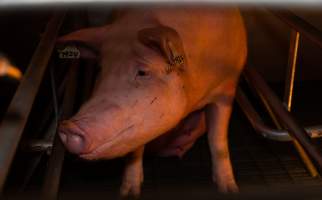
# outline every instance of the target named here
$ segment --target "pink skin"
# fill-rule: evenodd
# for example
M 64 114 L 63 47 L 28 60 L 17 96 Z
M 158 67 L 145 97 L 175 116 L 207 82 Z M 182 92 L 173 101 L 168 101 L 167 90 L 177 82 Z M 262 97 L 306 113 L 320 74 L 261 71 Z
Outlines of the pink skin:
M 203 110 L 197 111 L 191 114 L 178 124 L 175 128 L 152 141 L 147 145 L 146 149 L 149 153 L 158 155 L 163 157 L 172 156 L 176 156 L 181 157 L 192 147 L 196 140 L 206 132 L 205 115 Z
M 247 53 L 245 29 L 238 10 L 225 8 L 186 7 L 182 8 L 174 7 L 121 10 L 111 25 L 80 30 L 62 37 L 59 42 L 78 41 L 86 43 L 100 52 L 98 57 L 86 49 L 81 49 L 81 56 L 91 58 L 97 58 L 102 70 L 98 77 L 91 99 L 83 105 L 75 116 L 68 120 L 61 123 L 59 130 L 61 138 L 67 149 L 85 159 L 109 159 L 127 155 L 132 159 L 126 164 L 121 191 L 123 195 L 138 195 L 143 178 L 142 160 L 144 149 L 144 145 L 150 142 L 156 146 L 155 151 L 162 155 L 176 155 L 181 156 L 194 144 L 195 140 L 207 130 L 213 165 L 213 178 L 217 183 L 219 190 L 224 192 L 239 191 L 234 179 L 230 161 L 227 138 L 228 124 L 237 81 L 244 65 Z M 158 51 L 143 45 L 138 39 L 138 32 L 144 28 L 159 27 L 161 23 L 177 32 L 182 42 L 186 61 L 183 72 L 176 70 L 170 73 L 165 72 L 168 66 L 165 56 Z M 199 110 L 196 114 L 189 114 Z
M 111 63 L 109 68 L 103 67 L 100 77 L 98 79 L 92 98 L 82 106 L 79 112 L 68 121 L 62 123 L 60 128 L 63 141 L 65 140 L 67 149 L 87 159 L 97 159 L 102 158 L 109 159 L 124 155 L 151 140 L 174 126 L 180 119 L 183 114 L 185 107 L 185 95 L 182 89 L 182 82 L 178 74 L 175 73 L 167 74 L 163 71 L 152 67 L 141 58 L 135 58 L 132 52 L 127 52 L 124 56 L 132 58 L 128 60 L 120 58 L 117 63 Z M 148 60 L 156 66 L 160 66 L 164 69 L 166 63 L 151 50 L 140 47 Z M 138 75 L 138 70 L 144 70 L 150 75 L 142 76 Z M 112 57 L 116 49 L 106 49 Z M 65 132 L 70 132 L 70 137 L 66 140 L 66 136 Z M 108 66 L 103 60 L 102 66 Z M 122 77 L 115 76 L 115 74 L 122 74 Z M 80 135 L 82 139 L 75 137 L 75 135 Z M 81 145 L 76 143 L 83 140 Z M 160 121 L 152 120 L 156 118 L 160 119 Z

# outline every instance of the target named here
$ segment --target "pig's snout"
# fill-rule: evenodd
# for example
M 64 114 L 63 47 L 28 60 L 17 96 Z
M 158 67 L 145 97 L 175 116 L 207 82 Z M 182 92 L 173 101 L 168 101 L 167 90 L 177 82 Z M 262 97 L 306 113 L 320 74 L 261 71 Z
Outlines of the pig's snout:
M 59 129 L 59 135 L 66 148 L 67 148 L 69 152 L 76 154 L 80 154 L 85 153 L 89 145 L 87 140 L 84 135 L 84 133 L 77 125 L 72 122 L 68 121 L 64 121 L 60 124 Z

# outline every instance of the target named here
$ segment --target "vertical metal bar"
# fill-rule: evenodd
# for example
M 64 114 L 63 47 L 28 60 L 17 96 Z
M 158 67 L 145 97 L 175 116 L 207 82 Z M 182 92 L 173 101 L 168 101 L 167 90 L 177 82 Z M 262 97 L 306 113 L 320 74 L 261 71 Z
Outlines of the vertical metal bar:
M 5 181 L 23 131 L 25 126 L 41 81 L 55 44 L 55 40 L 64 18 L 65 12 L 56 12 L 49 22 L 47 26 L 44 34 L 33 56 L 26 72 L 16 92 L 5 116 L 0 126 L 0 194 L 2 193 Z
M 300 37 L 300 33 L 294 30 L 291 31 L 290 44 L 288 62 L 288 66 L 286 74 L 286 78 L 284 94 L 284 101 L 286 104 L 289 111 L 291 110 L 293 94 L 294 83 L 295 77 L 296 68 L 298 51 L 299 41 Z
M 58 135 L 56 129 L 56 134 L 51 154 L 48 163 L 48 167 L 47 167 L 43 186 L 42 191 L 42 199 L 57 199 L 62 168 L 64 159 L 65 151 L 64 147 Z M 78 62 L 73 62 L 68 73 L 69 78 L 66 85 L 65 93 L 63 101 L 62 110 L 62 119 L 65 119 L 69 117 L 73 114 L 76 97 L 77 77 L 78 74 L 76 70 L 78 67 Z
M 65 150 L 64 147 L 57 134 L 56 135 L 55 140 L 54 140 L 52 152 L 48 162 L 48 166 L 46 170 L 45 179 L 43 186 L 42 193 L 42 199 L 47 199 L 52 200 L 57 199 L 57 193 L 58 193 L 61 174 L 64 158 L 65 154 Z
M 42 191 L 42 195 L 43 199 L 57 199 L 58 196 L 60 180 L 65 153 L 65 149 L 56 131 L 55 139 L 52 150 L 52 153 L 48 162 L 48 167 L 46 171 L 45 179 Z M 79 81 L 79 76 L 81 73 L 79 60 L 75 60 L 71 65 L 68 74 L 68 78 L 65 91 L 62 108 L 62 115 L 61 119 L 65 119 L 71 117 L 74 111 L 75 107 L 77 87 Z M 86 99 L 90 92 L 89 81 L 93 80 L 88 78 L 83 81 L 85 87 L 82 90 L 80 98 L 83 102 Z M 71 16 L 74 17 L 73 22 L 75 28 L 79 28 L 86 19 L 82 18 L 79 21 L 79 15 L 75 13 Z M 88 76 L 92 74 L 93 67 L 88 68 L 88 65 L 86 69 L 87 73 L 84 75 Z
M 58 116 L 60 116 L 61 110 L 58 110 L 58 101 L 61 100 L 64 94 L 66 82 L 68 78 L 67 72 L 63 77 L 58 87 L 55 82 L 55 78 L 54 71 L 57 71 L 57 66 L 54 66 L 54 62 L 51 62 L 48 67 L 50 67 L 50 82 L 52 95 L 52 99 L 48 103 L 47 107 L 45 109 L 44 113 L 45 115 L 42 120 L 41 125 L 34 135 L 34 137 L 40 136 L 39 134 L 43 133 L 41 141 L 33 140 L 32 139 L 28 145 L 32 145 L 31 149 L 36 151 L 40 151 L 40 153 L 30 159 L 31 162 L 26 166 L 26 173 L 23 179 L 23 182 L 18 192 L 23 192 L 27 186 L 31 179 L 36 169 L 45 153 L 52 152 L 52 148 L 55 138 L 56 130 L 58 122 Z M 50 121 L 50 123 L 46 130 L 45 122 Z M 64 68 L 68 68 L 67 64 Z M 54 116 L 52 115 L 54 111 Z
M 285 85 L 284 96 L 284 103 L 286 104 L 288 112 L 289 111 L 291 111 L 293 94 L 296 68 L 298 51 L 299 44 L 300 38 L 300 33 L 297 31 L 292 29 L 291 33 L 290 42 L 289 54 L 288 61 L 288 65 L 286 75 Z M 312 177 L 316 177 L 318 174 L 318 172 L 311 160 L 303 148 L 297 140 L 293 137 L 292 143 L 293 142 L 295 148 L 299 154 L 299 155 Z

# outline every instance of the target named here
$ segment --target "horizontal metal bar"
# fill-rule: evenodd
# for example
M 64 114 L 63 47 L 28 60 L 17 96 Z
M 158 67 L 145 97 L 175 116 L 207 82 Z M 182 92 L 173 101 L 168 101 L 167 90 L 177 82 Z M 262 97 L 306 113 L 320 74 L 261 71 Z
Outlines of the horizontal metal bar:
M 241 88 L 238 88 L 237 92 L 236 93 L 236 98 L 237 102 L 250 122 L 253 128 L 264 137 L 268 139 L 285 142 L 287 141 L 291 141 L 292 139 L 288 132 L 285 130 L 281 130 L 275 129 L 270 127 L 265 124 L 260 116 L 249 101 L 247 97 L 244 93 Z M 313 126 L 305 128 L 306 131 L 310 138 L 317 138 L 322 137 L 322 125 L 317 125 L 319 126 Z
M 322 48 L 322 32 L 318 29 L 303 19 L 288 10 L 276 10 L 268 9 L 269 11 L 291 27 L 293 29 L 297 31 L 303 35 L 305 37 L 315 43 L 321 48 Z
M 54 15 L 49 22 L 33 56 L 25 74 L 16 92 L 5 116 L 0 126 L 0 194 L 2 193 L 4 184 L 11 164 L 25 126 L 41 81 L 55 45 L 55 40 L 64 18 L 64 12 L 59 12 Z
M 249 67 L 245 67 L 244 74 L 246 79 L 249 83 L 249 85 L 255 89 L 258 95 L 262 96 L 266 101 L 266 102 L 271 108 L 274 113 L 282 124 L 288 131 L 291 135 L 297 139 L 304 149 L 312 158 L 318 165 L 322 170 L 322 156 L 318 149 L 314 145 L 311 141 L 306 132 L 296 121 L 292 116 L 286 109 L 282 102 L 280 100 L 265 82 L 261 76 L 253 69 Z

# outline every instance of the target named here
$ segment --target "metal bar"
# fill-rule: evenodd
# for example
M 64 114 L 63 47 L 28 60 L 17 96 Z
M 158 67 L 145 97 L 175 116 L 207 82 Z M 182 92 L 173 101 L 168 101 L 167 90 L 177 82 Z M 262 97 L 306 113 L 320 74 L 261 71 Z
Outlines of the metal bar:
M 298 124 L 288 111 L 285 108 L 273 91 L 269 87 L 257 72 L 253 68 L 246 67 L 244 72 L 246 79 L 250 84 L 257 92 L 261 96 L 265 99 L 267 103 L 283 125 L 289 132 L 292 136 L 297 139 L 304 149 L 313 159 L 319 166 L 322 170 L 322 158 L 321 154 L 315 147 L 312 143 L 307 135 L 306 131 L 301 127 Z
M 288 65 L 286 75 L 285 85 L 284 96 L 284 100 L 283 100 L 286 105 L 289 112 L 291 111 L 293 94 L 294 88 L 294 84 L 296 68 L 297 59 L 299 42 L 300 38 L 300 34 L 297 30 L 293 30 L 291 31 L 290 44 L 288 61 Z M 295 148 L 299 154 L 301 158 L 301 159 L 308 170 L 312 177 L 316 177 L 318 174 L 318 172 L 311 160 L 303 148 L 295 138 L 294 137 L 292 141 L 293 143 Z
M 58 120 L 57 116 L 61 116 L 61 110 L 58 109 L 58 101 L 60 101 L 64 95 L 65 85 L 68 76 L 67 72 L 63 77 L 64 77 L 61 81 L 60 85 L 58 87 L 58 96 L 57 93 L 54 71 L 58 67 L 53 65 L 53 62 L 51 62 L 50 69 L 50 82 L 52 93 L 52 98 L 49 102 L 47 108 L 45 113 L 50 113 L 45 115 L 42 125 L 35 134 L 31 134 L 35 137 L 39 134 L 45 132 L 42 135 L 42 139 L 33 140 L 25 141 L 21 141 L 21 145 L 22 149 L 28 152 L 39 152 L 37 155 L 32 157 L 26 167 L 26 172 L 21 186 L 18 192 L 23 192 L 30 181 L 34 172 L 39 164 L 41 159 L 44 155 L 50 155 L 52 151 L 52 148 L 55 137 Z M 50 124 L 46 129 L 45 123 L 50 119 Z M 52 114 L 54 110 L 54 117 Z M 64 67 L 67 68 L 67 66 Z
M 53 118 L 50 125 L 44 134 L 43 139 L 37 140 L 33 140 L 23 141 L 21 142 L 21 146 L 24 151 L 31 152 L 40 152 L 36 157 L 32 157 L 31 160 L 30 165 L 29 163 L 26 167 L 26 174 L 23 179 L 23 182 L 19 190 L 21 192 L 25 189 L 31 178 L 42 157 L 47 154 L 47 155 L 51 154 L 52 150 L 52 145 L 53 147 L 55 132 L 56 134 L 57 124 L 56 122 Z
M 43 115 L 41 120 L 40 118 L 40 125 L 33 135 L 33 137 L 38 137 L 43 135 L 39 135 L 45 131 L 46 132 L 47 132 L 46 128 L 47 128 L 46 126 L 48 122 L 51 123 L 50 121 L 53 116 L 53 112 L 54 114 L 56 112 L 54 107 L 51 105 L 54 105 L 53 99 L 50 99 L 47 106 L 45 107 L 44 116 Z M 64 91 L 66 83 L 68 77 L 65 75 L 60 84 L 58 87 L 57 95 L 57 99 L 59 102 L 62 98 L 64 94 Z M 56 134 L 52 133 L 54 134 L 51 133 L 51 137 L 50 135 L 52 141 L 54 140 L 53 137 Z M 58 67 L 56 66 L 51 66 L 54 64 L 52 63 L 48 65 L 52 68 L 54 67 Z M 53 81 L 55 80 L 51 80 L 51 82 L 52 88 L 57 86 L 53 86 Z M 48 136 L 44 136 L 44 137 L 49 139 Z M 67 65 L 63 67 L 68 67 Z M 52 75 L 52 72 L 51 73 Z
M 255 130 L 260 133 L 263 137 L 273 140 L 284 142 L 291 141 L 292 139 L 291 137 L 286 130 L 280 130 L 271 128 L 264 124 L 263 120 L 262 119 L 256 111 L 244 93 L 241 88 L 238 88 L 237 92 L 236 93 L 236 98 L 237 102 Z M 322 126 L 312 126 L 314 127 L 309 127 L 305 128 L 308 134 L 311 138 L 321 137 L 322 135 Z
M 24 141 L 22 145 L 21 144 L 23 151 L 28 152 L 51 152 L 52 147 L 53 145 L 53 141 L 44 139 L 41 139 L 37 140 L 32 140 Z M 56 128 L 55 126 L 55 130 L 56 132 Z
M 52 153 L 50 157 L 48 162 L 48 166 L 46 170 L 45 179 L 43 186 L 42 193 L 42 199 L 48 199 L 52 200 L 57 199 L 57 193 L 58 193 L 61 174 L 64 158 L 65 154 L 65 150 L 63 145 L 58 136 L 57 134 L 53 145 Z
M 37 92 L 50 57 L 55 44 L 55 40 L 64 18 L 64 12 L 56 12 L 48 24 L 41 40 L 33 56 L 26 72 L 16 92 L 5 116 L 0 126 L 0 194 L 2 193 L 5 181 L 19 142 L 25 126 Z
M 47 167 L 43 186 L 42 191 L 42 195 L 43 199 L 57 199 L 57 196 L 59 188 L 60 179 L 64 158 L 65 153 L 65 149 L 58 135 L 56 129 L 56 134 L 51 154 L 48 163 L 48 167 Z M 63 101 L 62 110 L 62 119 L 65 119 L 69 117 L 73 114 L 76 97 L 77 77 L 77 70 L 78 62 L 75 61 L 70 67 L 70 69 L 68 73 L 69 77 L 67 84 Z
M 299 42 L 300 38 L 300 33 L 297 31 L 293 30 L 291 31 L 290 44 L 288 62 L 288 66 L 286 74 L 286 78 L 284 94 L 284 102 L 286 103 L 288 111 L 292 110 L 291 109 L 292 104 L 293 92 L 295 76 L 297 59 Z
M 300 33 L 305 37 L 315 43 L 321 48 L 322 48 L 322 32 L 318 29 L 290 11 L 288 10 L 270 10 L 269 8 L 269 11 L 291 27 L 293 29 Z

